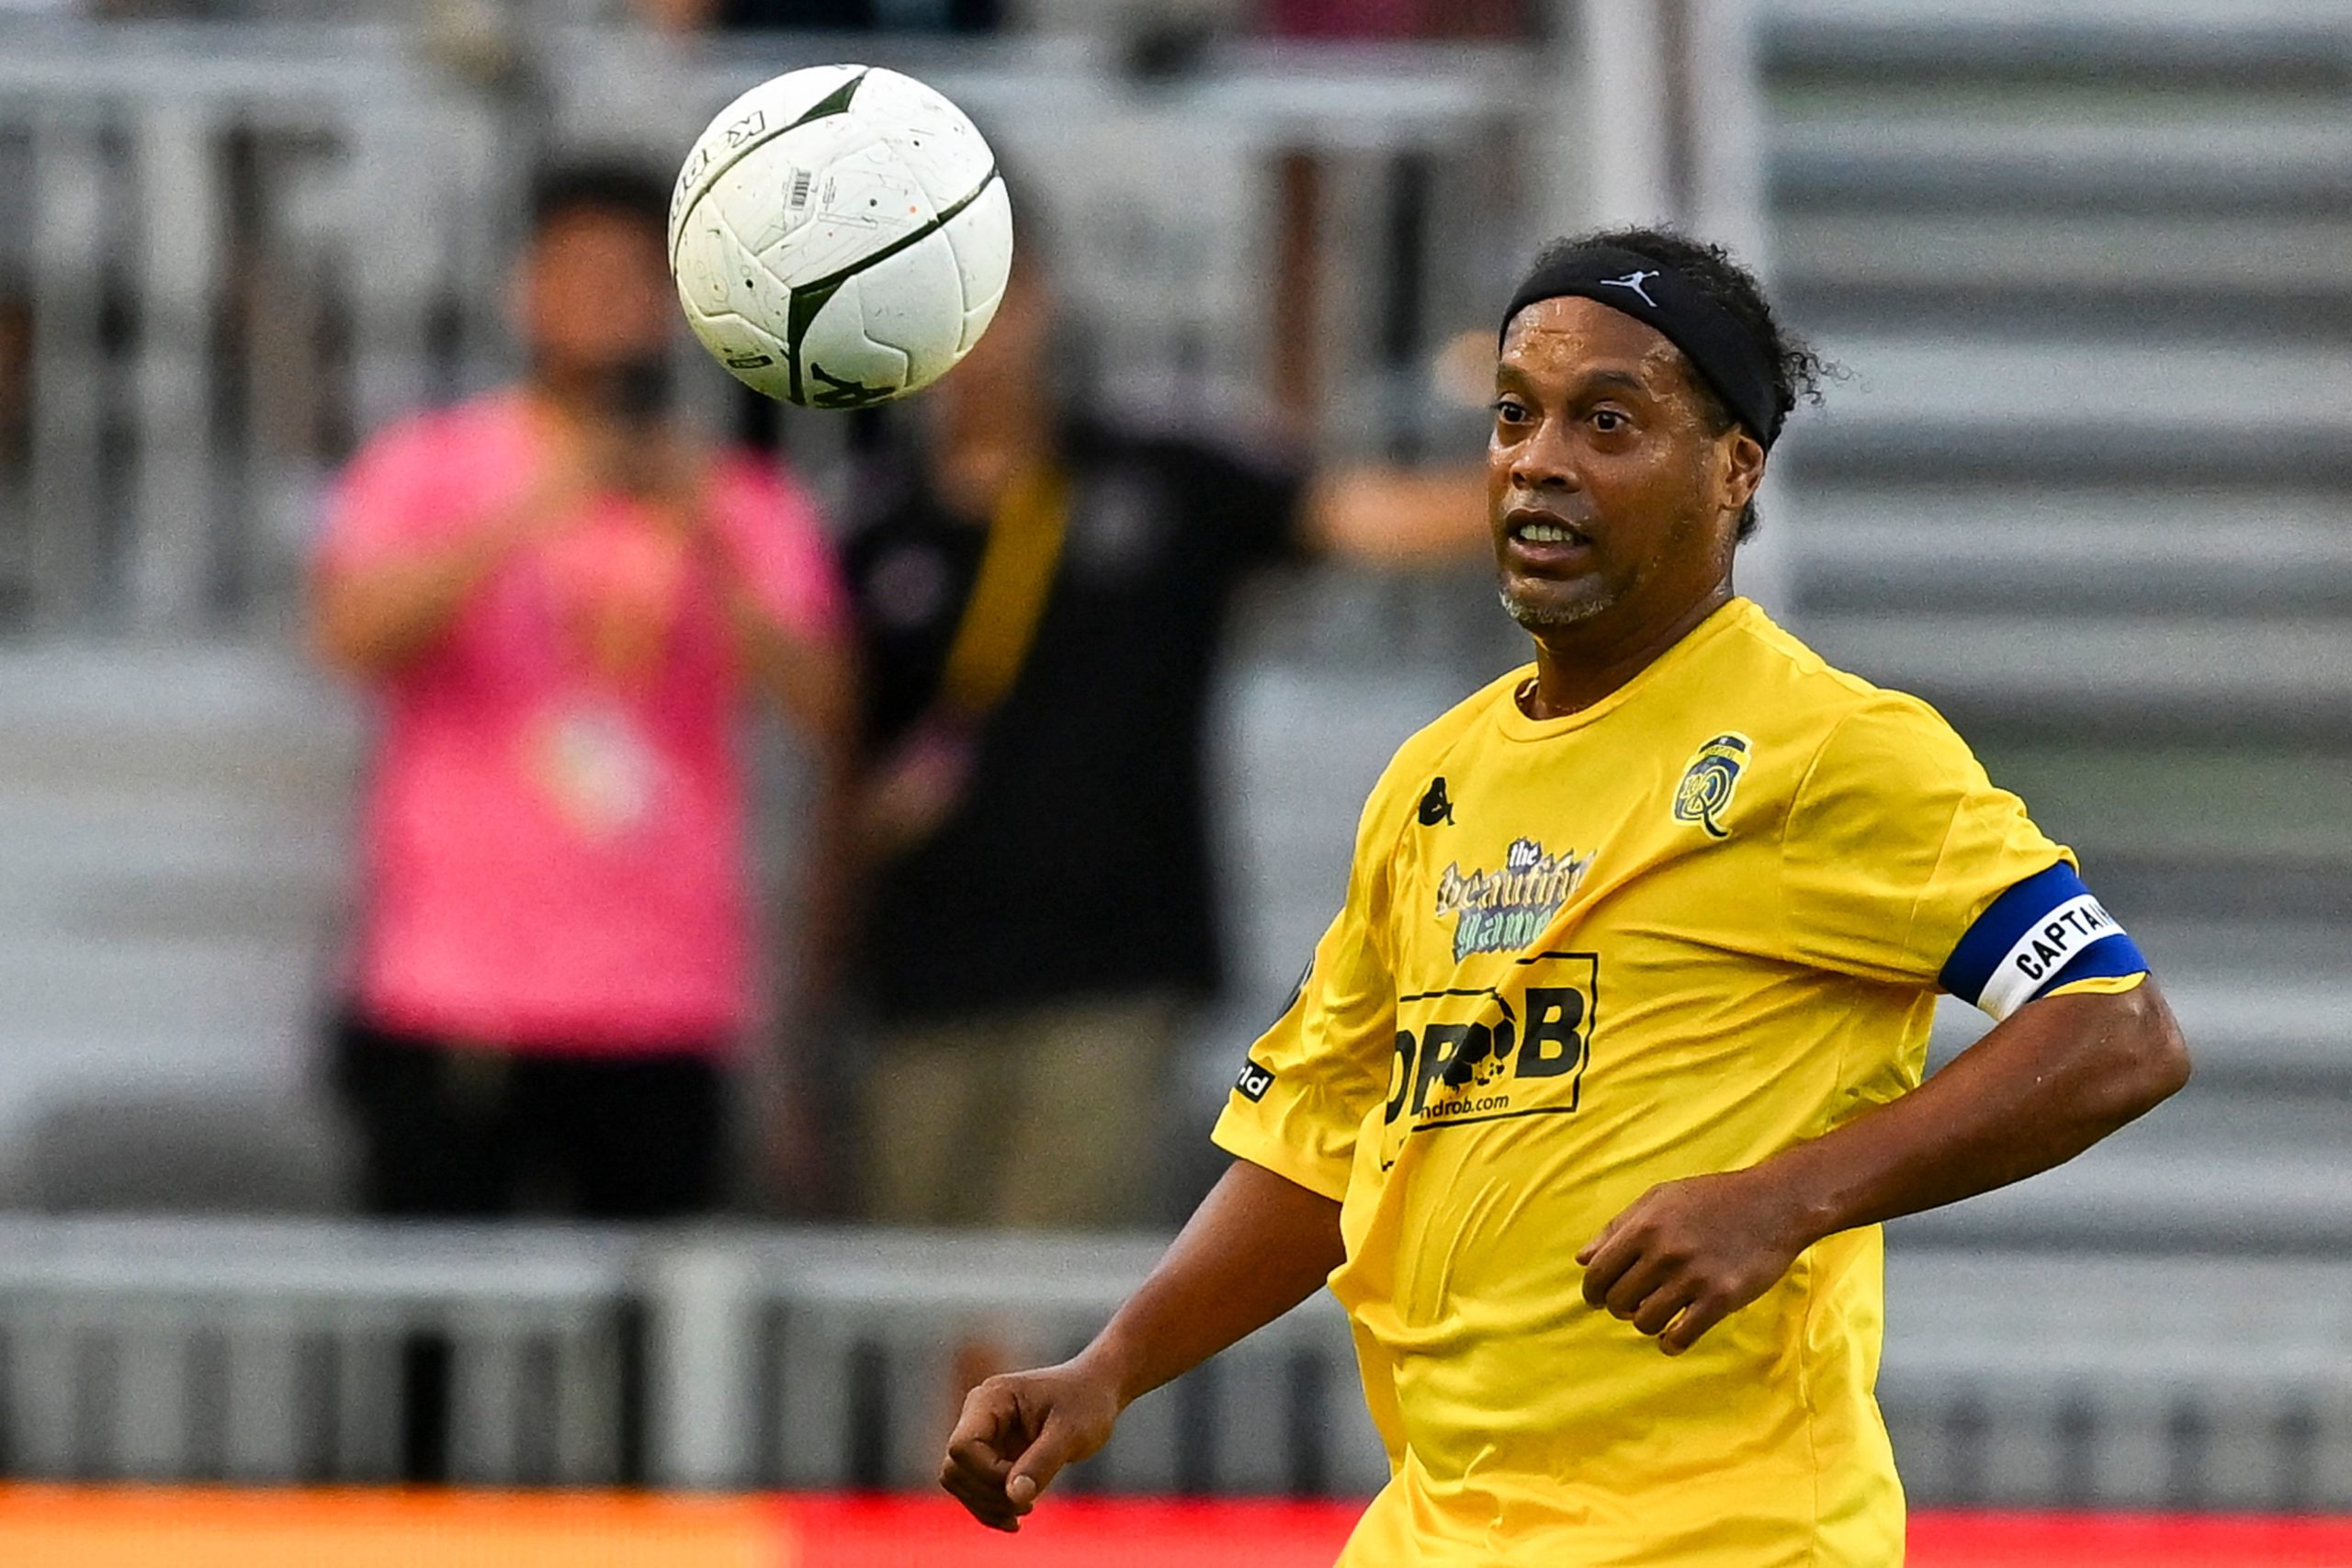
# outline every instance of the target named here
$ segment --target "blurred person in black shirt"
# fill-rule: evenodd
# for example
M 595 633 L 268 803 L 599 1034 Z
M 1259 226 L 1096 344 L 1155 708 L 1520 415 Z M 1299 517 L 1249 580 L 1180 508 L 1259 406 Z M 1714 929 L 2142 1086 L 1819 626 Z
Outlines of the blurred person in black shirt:
M 983 33 L 995 31 L 1001 18 L 1001 0 L 632 0 L 639 14 L 651 24 L 667 31 L 806 29 L 809 30 Z
M 910 411 L 925 436 L 873 465 L 842 548 L 865 671 L 867 905 L 854 974 L 877 1037 L 865 1065 L 861 1198 L 869 1218 L 903 1224 L 1098 1226 L 1148 1221 L 1168 1073 L 1187 1012 L 1216 987 L 1219 958 L 1204 773 L 1209 697 L 1232 593 L 1257 567 L 1323 550 L 1391 560 L 1461 553 L 1481 540 L 1478 474 L 1352 468 L 1313 473 L 1240 446 L 1065 412 L 1053 382 L 1052 309 L 1027 224 L 1012 284 L 992 326 L 967 359 Z
M 1275 37 L 1334 39 L 1464 38 L 1524 38 L 1535 30 L 1535 10 L 1523 0 L 1261 0 L 1258 9 L 1262 30 Z

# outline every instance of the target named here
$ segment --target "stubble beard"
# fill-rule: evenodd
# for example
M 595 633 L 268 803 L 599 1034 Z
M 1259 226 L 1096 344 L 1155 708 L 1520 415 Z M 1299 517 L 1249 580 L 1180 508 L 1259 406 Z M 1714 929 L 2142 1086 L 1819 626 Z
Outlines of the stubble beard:
M 1603 612 L 1608 607 L 1604 600 L 1580 599 L 1570 602 L 1544 602 L 1517 594 L 1508 581 L 1498 587 L 1498 598 L 1503 609 L 1520 626 L 1532 633 L 1562 629 L 1580 624 Z

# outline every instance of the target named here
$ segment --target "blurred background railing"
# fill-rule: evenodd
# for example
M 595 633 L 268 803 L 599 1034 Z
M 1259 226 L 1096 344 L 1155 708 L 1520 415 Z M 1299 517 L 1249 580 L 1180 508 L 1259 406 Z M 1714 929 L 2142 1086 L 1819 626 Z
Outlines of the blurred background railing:
M 418 400 L 483 385 L 503 371 L 499 273 L 530 158 L 546 143 L 679 145 L 718 102 L 776 69 L 854 53 L 922 73 L 968 107 L 1038 191 L 1100 395 L 1230 422 L 1305 407 L 1297 434 L 1321 450 L 1423 456 L 1475 450 L 1478 417 L 1433 385 L 1430 360 L 1456 331 L 1479 331 L 1533 241 L 1590 219 L 1677 213 L 1761 256 L 1792 316 L 1849 374 L 1784 446 L 1756 576 L 1826 655 L 1938 702 L 2085 863 L 2161 967 L 2200 1058 L 2184 1096 L 2074 1168 L 1896 1234 L 1885 1404 L 1921 1499 L 2352 1506 L 2352 7 L 2323 3 L 1935 6 L 1917 0 L 1683 6 L 1566 7 L 1548 52 L 1472 46 L 1136 48 L 1108 30 L 943 48 L 867 38 L 664 48 L 577 6 L 525 32 L 262 18 L 205 27 L 0 18 L 0 1193 L 30 1209 L 336 1209 L 338 1136 L 313 1086 L 317 1005 L 335 953 L 357 728 L 292 646 L 289 608 L 324 483 L 357 435 Z M 1075 1335 L 1149 1248 L 995 1252 L 779 1233 L 749 1244 L 388 1238 L 356 1230 L 26 1221 L 0 1244 L 0 1461 L 18 1474 L 371 1478 L 400 1463 L 388 1372 L 419 1333 L 453 1346 L 447 1452 L 458 1474 L 528 1483 L 645 1473 L 697 1484 L 913 1478 L 913 1450 L 876 1413 L 933 1399 L 947 1331 L 1016 1351 Z M 1403 582 L 1326 570 L 1288 582 L 1246 627 L 1224 698 L 1233 1013 L 1204 1036 L 1201 1106 L 1329 912 L 1361 793 L 1396 739 L 1515 653 L 1474 578 Z M 1310 1313 L 1252 1354 L 1169 1395 L 1106 1464 L 1121 1483 L 1352 1487 L 1370 1478 L 1342 1337 Z M 779 439 L 822 487 L 854 426 L 748 410 L 697 364 L 706 417 Z M 1731 112 L 1641 118 L 1623 85 L 1676 70 Z M 1069 1281 L 1052 1314 L 1004 1316 L 1041 1279 Z M 1256 1461 L 1203 1470 L 1210 1438 Z
M 1156 1238 L 956 1237 L 774 1230 L 654 1237 L 522 1229 L 406 1233 L 225 1222 L 15 1221 L 0 1228 L 0 1432 L 10 1473 L 40 1480 L 317 1482 L 395 1480 L 406 1456 L 430 1452 L 430 1474 L 471 1484 L 825 1489 L 927 1484 L 963 1376 L 1074 1349 L 1150 1265 Z M 2312 1511 L 2352 1507 L 2352 1263 L 2248 1258 L 2007 1257 L 1898 1248 L 1889 1270 L 1890 1341 L 1882 1393 L 1913 1497 L 1923 1504 Z M 1322 1297 L 1135 1408 L 1104 1454 L 1072 1476 L 1076 1488 L 1132 1493 L 1362 1495 L 1384 1479 L 1386 1463 L 1363 1412 L 1341 1314 Z M 429 1345 L 450 1374 L 426 1410 L 402 1369 Z

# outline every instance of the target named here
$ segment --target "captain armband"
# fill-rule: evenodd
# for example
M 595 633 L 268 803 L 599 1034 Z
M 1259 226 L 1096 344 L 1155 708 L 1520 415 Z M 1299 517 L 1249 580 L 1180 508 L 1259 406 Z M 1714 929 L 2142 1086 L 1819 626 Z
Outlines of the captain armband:
M 2133 941 L 2087 889 L 2073 867 L 2062 862 L 2008 888 L 1984 911 L 1959 942 L 1938 976 L 1943 988 L 2001 1021 L 2026 1003 L 2077 980 L 2139 976 L 2150 968 Z

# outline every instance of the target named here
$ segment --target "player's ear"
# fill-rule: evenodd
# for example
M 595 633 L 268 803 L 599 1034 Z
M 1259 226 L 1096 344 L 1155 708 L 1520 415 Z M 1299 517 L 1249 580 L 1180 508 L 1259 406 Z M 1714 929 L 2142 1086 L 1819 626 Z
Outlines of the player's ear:
M 1762 444 L 1744 426 L 1735 424 L 1723 440 L 1724 457 L 1722 501 L 1724 509 L 1736 515 L 1743 512 L 1755 496 L 1764 471 L 1766 453 Z

